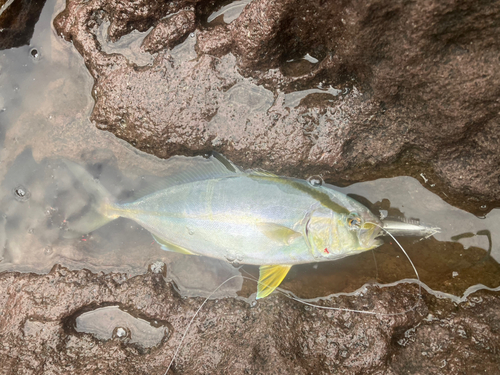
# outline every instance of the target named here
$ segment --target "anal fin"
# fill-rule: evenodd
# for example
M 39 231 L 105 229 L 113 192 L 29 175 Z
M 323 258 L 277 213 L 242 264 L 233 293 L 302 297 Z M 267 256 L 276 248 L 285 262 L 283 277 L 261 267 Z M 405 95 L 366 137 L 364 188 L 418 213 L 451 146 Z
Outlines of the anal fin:
M 156 242 L 160 245 L 163 250 L 168 251 L 184 254 L 193 255 L 198 255 L 180 246 L 176 245 L 158 237 L 153 234 L 152 235 Z
M 257 295 L 256 299 L 264 298 L 273 292 L 281 283 L 286 276 L 292 266 L 290 265 L 266 265 L 260 267 L 259 272 L 259 279 L 258 284 Z

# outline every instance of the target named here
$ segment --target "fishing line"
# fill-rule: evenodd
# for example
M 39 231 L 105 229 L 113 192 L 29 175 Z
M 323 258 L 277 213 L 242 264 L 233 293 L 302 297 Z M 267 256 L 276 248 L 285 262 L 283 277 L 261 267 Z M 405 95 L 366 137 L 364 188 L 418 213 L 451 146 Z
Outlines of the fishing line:
M 374 249 L 371 250 L 371 251 L 373 258 L 376 271 L 376 279 L 377 281 L 379 277 L 378 266 L 378 265 L 375 254 Z
M 397 240 L 391 233 L 376 223 L 372 223 L 380 228 L 390 236 L 400 248 L 405 255 L 411 265 L 416 276 L 418 281 L 419 292 L 418 295 L 418 299 L 414 306 L 409 309 L 402 312 L 394 313 L 382 313 L 374 311 L 367 311 L 350 309 L 333 307 L 323 306 L 310 303 L 304 300 L 298 298 L 294 296 L 291 296 L 281 290 L 280 291 L 286 296 L 291 299 L 309 306 L 327 310 L 343 311 L 360 313 L 372 315 L 391 316 L 403 315 L 416 309 L 420 302 L 422 295 L 420 278 L 418 272 L 411 259 L 400 243 Z
M 390 316 L 404 315 L 415 310 L 419 304 L 419 300 L 409 309 L 396 313 L 384 313 L 373 311 L 368 311 L 337 307 L 333 307 L 317 305 L 306 301 L 308 300 L 301 299 L 291 294 L 291 292 L 278 287 L 275 291 L 282 293 L 286 297 L 295 301 L 315 308 L 327 310 L 331 310 L 345 312 L 351 312 L 371 315 Z M 252 277 L 248 277 L 242 276 L 242 278 L 256 282 L 257 284 L 261 283 L 256 279 L 249 273 L 245 270 L 240 270 L 246 273 Z M 421 294 L 419 294 L 420 299 Z
M 400 248 L 405 255 L 412 267 L 417 278 L 419 286 L 419 297 L 420 299 L 422 294 L 421 291 L 421 283 L 419 275 L 415 266 L 411 259 L 403 247 L 391 233 L 381 226 L 377 224 L 373 223 L 375 225 L 382 229 L 385 232 L 393 239 Z
M 164 375 L 168 375 L 167 374 L 171 367 L 176 357 L 191 326 L 194 320 L 200 311 L 209 299 L 225 284 L 229 281 L 235 278 L 240 277 L 242 276 L 240 275 L 234 275 L 223 282 L 214 290 L 211 293 L 208 297 L 206 297 L 202 304 L 199 307 L 191 319 L 184 332 L 180 342 L 164 374 Z

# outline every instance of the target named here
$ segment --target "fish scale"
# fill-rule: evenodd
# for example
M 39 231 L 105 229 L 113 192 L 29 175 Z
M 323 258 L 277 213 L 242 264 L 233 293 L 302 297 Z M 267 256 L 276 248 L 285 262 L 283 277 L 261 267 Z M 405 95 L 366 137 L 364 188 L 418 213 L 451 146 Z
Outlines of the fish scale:
M 256 227 L 256 223 L 274 223 L 292 228 L 297 228 L 315 201 L 309 197 L 298 197 L 293 192 L 287 193 L 268 183 L 264 184 L 242 175 L 241 177 L 204 181 L 197 181 L 173 187 L 130 203 L 116 206 L 120 216 L 132 219 L 155 235 L 166 241 L 190 250 L 195 254 L 224 259 L 234 259 L 236 254 L 241 255 L 240 263 L 260 265 L 281 263 L 285 259 L 283 252 L 287 246 L 281 245 L 264 234 Z M 288 256 L 293 255 L 304 263 L 313 262 L 314 258 L 304 242 L 302 248 L 296 246 L 287 250 Z M 291 201 L 290 195 L 294 196 L 295 205 L 285 204 L 286 200 Z M 194 233 L 190 235 L 187 228 Z

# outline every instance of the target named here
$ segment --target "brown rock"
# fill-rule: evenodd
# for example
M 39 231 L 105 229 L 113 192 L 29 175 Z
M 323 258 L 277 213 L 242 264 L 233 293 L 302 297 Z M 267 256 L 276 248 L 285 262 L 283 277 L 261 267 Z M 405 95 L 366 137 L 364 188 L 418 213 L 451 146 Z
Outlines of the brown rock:
M 327 182 L 339 184 L 400 174 L 419 176 L 424 172 L 436 185 L 434 191 L 450 202 L 476 213 L 484 205 L 491 209 L 500 203 L 499 137 L 500 85 L 499 54 L 500 6 L 497 2 L 481 3 L 455 0 L 423 2 L 412 2 L 379 0 L 339 2 L 278 0 L 255 0 L 244 7 L 239 17 L 229 24 L 207 24 L 208 15 L 222 6 L 214 2 L 172 2 L 167 4 L 143 1 L 138 9 L 115 0 L 107 2 L 70 0 L 66 8 L 55 20 L 55 27 L 66 39 L 71 40 L 83 56 L 96 81 L 94 94 L 96 103 L 92 117 L 98 127 L 112 132 L 141 149 L 161 157 L 177 154 L 199 154 L 215 149 L 241 166 L 264 168 L 274 172 L 302 177 L 321 173 Z M 120 55 L 105 55 L 95 39 L 96 26 L 106 18 L 110 21 L 109 36 L 114 40 L 133 29 L 142 30 L 155 26 L 143 45 L 153 52 L 166 47 L 156 58 L 152 66 L 138 67 Z M 182 40 L 197 25 L 195 47 L 187 39 L 182 53 L 168 50 Z M 341 91 L 325 91 L 331 85 Z
M 189 33 L 195 30 L 195 15 L 193 11 L 183 10 L 169 18 L 160 20 L 154 28 L 143 41 L 142 48 L 147 52 L 154 53 L 167 48 L 171 48 L 186 38 Z
M 218 57 L 221 57 L 225 55 L 230 52 L 232 41 L 231 37 L 230 32 L 227 27 L 219 25 L 207 30 L 200 31 L 197 35 L 197 39 L 196 48 L 198 54 L 207 54 Z
M 363 374 L 397 373 L 413 369 L 412 373 L 426 373 L 430 368 L 442 373 L 473 373 L 477 371 L 495 373 L 500 363 L 495 351 L 499 341 L 498 322 L 499 301 L 498 294 L 479 292 L 460 305 L 425 294 L 417 309 L 401 315 L 385 316 L 323 310 L 308 307 L 277 294 L 258 302 L 255 306 L 233 299 L 209 300 L 194 322 L 179 353 L 171 373 L 222 374 L 303 374 L 318 373 Z M 0 274 L 0 355 L 3 373 L 16 374 L 32 372 L 86 374 L 93 371 L 102 374 L 162 374 L 166 369 L 191 317 L 203 301 L 197 298 L 181 299 L 159 274 L 150 273 L 130 278 L 123 274 L 94 274 L 88 271 L 71 271 L 57 265 L 48 275 L 6 273 Z M 107 340 L 97 339 L 92 333 L 75 332 L 75 319 L 83 313 L 112 304 L 146 321 L 165 322 L 170 329 L 165 340 L 154 347 L 146 348 L 117 337 Z M 416 286 L 402 285 L 384 288 L 370 287 L 363 296 L 339 297 L 323 303 L 330 306 L 357 309 L 373 309 L 385 314 L 402 312 L 415 304 L 417 293 Z

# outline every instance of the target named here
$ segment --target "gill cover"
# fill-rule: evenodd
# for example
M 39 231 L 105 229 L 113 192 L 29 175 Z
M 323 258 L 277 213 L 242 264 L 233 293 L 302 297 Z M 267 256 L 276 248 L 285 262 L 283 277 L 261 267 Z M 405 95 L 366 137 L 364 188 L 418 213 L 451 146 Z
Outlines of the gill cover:
M 335 240 L 334 236 L 336 235 L 334 225 L 334 212 L 328 208 L 322 207 L 318 207 L 310 212 L 310 214 L 306 217 L 305 228 L 306 240 L 312 253 L 315 258 L 322 258 L 331 253 Z
M 371 212 L 351 212 L 347 214 L 338 214 L 327 208 L 323 207 L 319 207 L 312 211 L 307 219 L 305 230 L 308 244 L 314 257 L 318 259 L 325 258 L 336 259 L 356 253 L 372 249 L 381 245 L 382 241 L 376 238 L 380 233 L 380 228 L 376 225 L 377 219 Z

